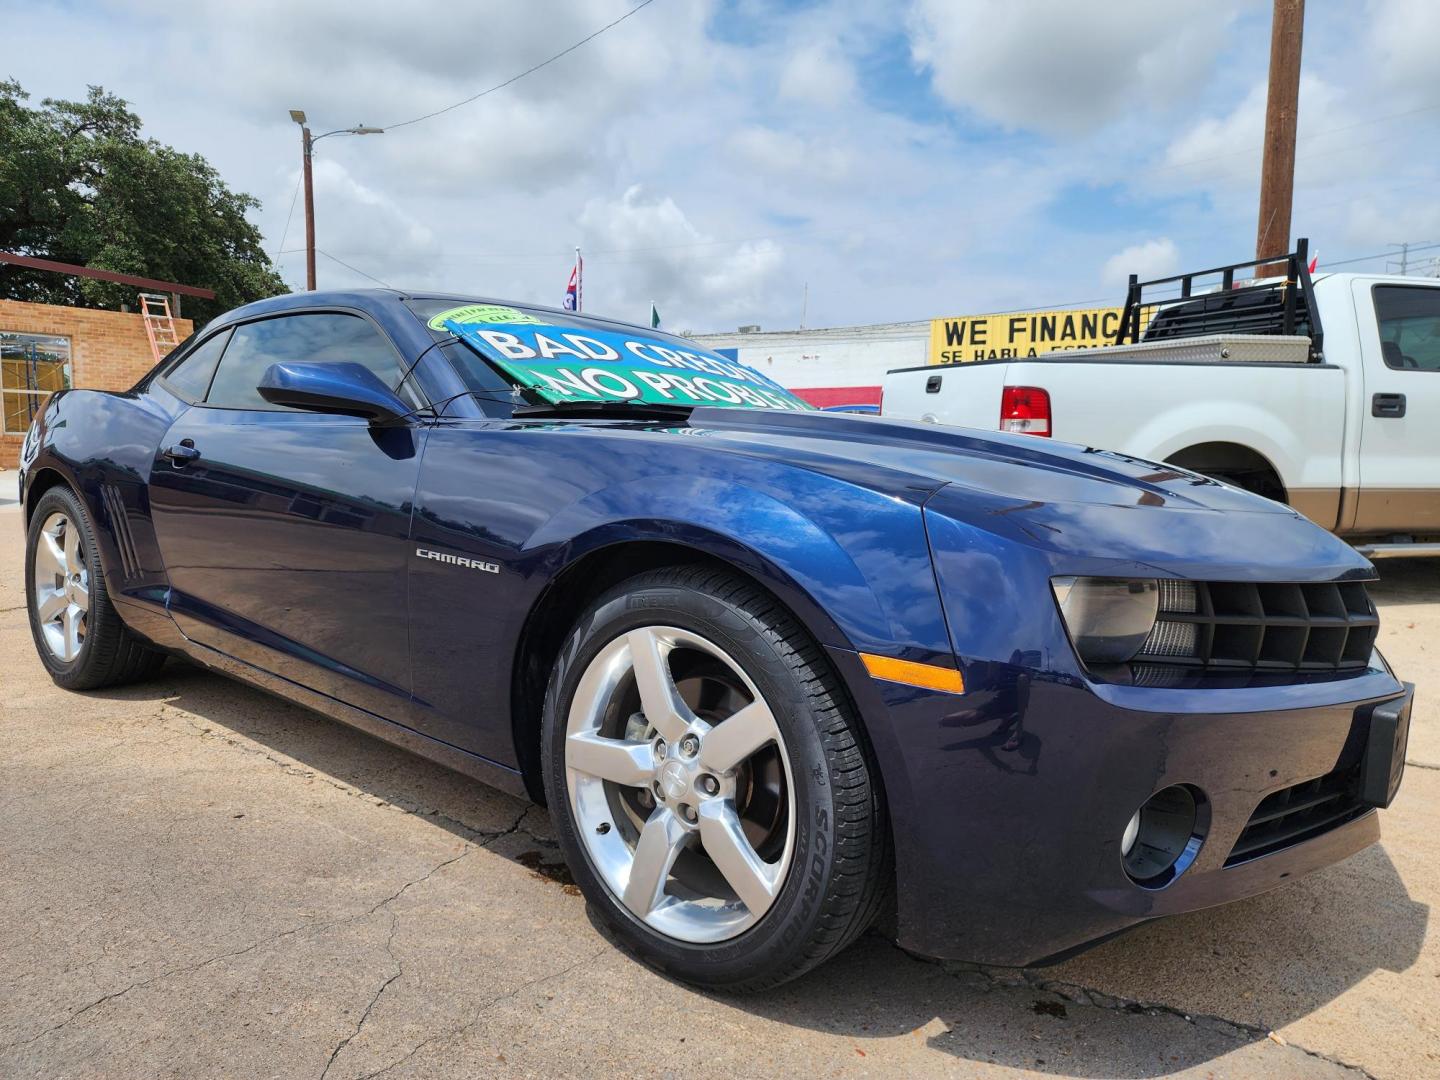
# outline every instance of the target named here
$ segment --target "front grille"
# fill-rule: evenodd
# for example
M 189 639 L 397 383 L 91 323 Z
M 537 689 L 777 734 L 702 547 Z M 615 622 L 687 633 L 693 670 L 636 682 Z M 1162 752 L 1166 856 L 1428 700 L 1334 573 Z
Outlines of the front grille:
M 1277 851 L 1312 838 L 1357 818 L 1370 808 L 1358 802 L 1359 767 L 1355 766 L 1270 794 L 1255 810 L 1225 862 L 1227 867 Z
M 1161 581 L 1159 618 L 1134 660 L 1212 669 L 1264 671 L 1339 671 L 1368 667 L 1378 629 L 1378 619 L 1364 582 L 1278 583 Z

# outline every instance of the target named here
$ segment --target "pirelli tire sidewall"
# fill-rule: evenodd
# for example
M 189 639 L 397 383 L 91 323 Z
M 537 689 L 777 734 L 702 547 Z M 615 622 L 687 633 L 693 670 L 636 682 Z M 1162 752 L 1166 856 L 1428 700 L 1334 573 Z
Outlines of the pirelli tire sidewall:
M 778 630 L 795 629 L 787 615 L 779 628 L 750 610 L 754 596 L 728 596 L 723 584 L 712 592 L 646 581 L 644 576 L 604 599 L 582 618 L 563 647 L 546 696 L 543 740 L 546 792 L 561 848 L 584 895 L 626 945 L 655 967 L 678 978 L 716 988 L 753 989 L 782 982 L 810 968 L 855 936 L 825 925 L 831 912 L 836 864 L 837 818 L 830 777 L 840 762 L 829 752 L 803 679 L 805 668 Z M 795 845 L 786 880 L 775 902 L 756 925 L 734 938 L 700 946 L 660 935 L 631 914 L 600 880 L 574 830 L 564 772 L 565 719 L 580 676 L 603 645 L 630 629 L 668 624 L 700 634 L 726 650 L 743 667 L 771 707 L 786 744 L 794 787 L 796 822 Z

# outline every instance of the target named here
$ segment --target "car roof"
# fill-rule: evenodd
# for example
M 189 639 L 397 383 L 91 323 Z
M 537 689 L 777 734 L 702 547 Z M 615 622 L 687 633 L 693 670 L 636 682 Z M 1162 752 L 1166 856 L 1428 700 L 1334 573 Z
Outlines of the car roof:
M 366 310 L 410 300 L 454 301 L 457 305 L 482 304 L 516 307 L 531 311 L 552 313 L 569 321 L 580 321 L 600 327 L 616 327 L 630 330 L 641 329 L 648 334 L 670 338 L 677 335 L 622 320 L 586 313 L 579 313 L 529 302 L 428 290 L 406 291 L 384 288 L 304 291 L 279 295 L 252 302 L 218 316 L 212 325 L 219 326 L 271 313 L 293 312 L 317 308 L 351 307 Z

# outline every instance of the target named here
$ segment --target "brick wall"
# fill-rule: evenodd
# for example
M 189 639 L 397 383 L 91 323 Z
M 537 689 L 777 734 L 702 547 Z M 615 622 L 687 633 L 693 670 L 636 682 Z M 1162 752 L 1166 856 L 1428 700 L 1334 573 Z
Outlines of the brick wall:
M 73 387 L 116 390 L 128 388 L 153 366 L 154 360 L 140 314 L 0 300 L 0 331 L 64 336 L 70 340 L 71 383 Z M 0 468 L 15 468 L 24 432 L 0 432 Z M 193 329 L 190 319 L 176 319 L 176 332 L 182 341 Z

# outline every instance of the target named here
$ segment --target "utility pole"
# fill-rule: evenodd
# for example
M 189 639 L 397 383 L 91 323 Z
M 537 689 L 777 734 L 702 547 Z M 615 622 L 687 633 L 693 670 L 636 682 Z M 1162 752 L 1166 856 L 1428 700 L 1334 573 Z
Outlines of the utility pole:
M 1304 0 L 1274 0 L 1268 89 L 1256 248 L 1256 259 L 1289 252 L 1294 180 L 1295 151 L 1304 13 Z M 1257 276 L 1283 275 L 1286 271 L 1284 262 L 1256 268 Z
M 312 171 L 312 137 L 308 125 L 302 124 L 304 207 L 305 211 L 306 283 L 307 291 L 316 291 L 315 229 Z
M 306 263 L 307 291 L 316 291 L 316 256 L 312 172 L 313 143 L 333 135 L 366 135 L 383 133 L 385 129 L 362 125 L 332 131 L 312 137 L 304 110 L 290 110 L 289 115 L 302 129 L 303 178 L 306 225 Z
M 1408 249 L 1410 244 L 1407 242 L 1396 244 L 1391 244 L 1387 246 L 1400 248 L 1399 272 L 1401 276 L 1407 275 L 1408 267 Z

